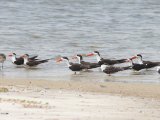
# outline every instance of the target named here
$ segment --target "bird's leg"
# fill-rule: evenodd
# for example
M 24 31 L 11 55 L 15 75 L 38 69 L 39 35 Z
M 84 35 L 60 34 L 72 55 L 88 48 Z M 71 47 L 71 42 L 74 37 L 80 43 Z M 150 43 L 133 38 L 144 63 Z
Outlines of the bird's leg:
M 76 75 L 76 71 L 74 74 Z
M 3 62 L 2 64 L 2 70 L 3 68 Z
M 3 66 L 1 62 L 1 69 L 1 71 L 3 67 L 2 66 Z

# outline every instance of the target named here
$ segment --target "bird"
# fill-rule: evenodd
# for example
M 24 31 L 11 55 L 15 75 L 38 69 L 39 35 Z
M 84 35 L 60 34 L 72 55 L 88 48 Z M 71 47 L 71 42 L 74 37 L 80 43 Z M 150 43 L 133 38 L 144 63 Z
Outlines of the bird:
M 111 74 L 121 71 L 127 70 L 131 69 L 131 66 L 121 67 L 107 66 L 109 65 L 102 64 L 101 67 L 102 72 L 103 72 L 110 75 Z
M 126 60 L 126 62 L 130 62 L 131 64 L 132 69 L 136 71 L 139 71 L 143 69 L 146 69 L 146 64 L 140 63 L 142 64 L 138 63 L 134 63 L 133 60 L 134 58 L 135 60 L 135 57 L 131 57 L 133 58 L 128 58 L 130 59 Z
M 160 62 L 154 62 L 148 61 L 144 61 L 142 55 L 140 54 L 138 54 L 132 57 L 133 58 L 137 58 L 139 63 L 139 64 L 143 64 L 147 67 L 144 67 L 147 69 L 155 67 L 160 65 Z
M 160 75 L 160 66 L 157 67 L 157 71 Z
M 3 69 L 3 65 L 5 60 L 6 60 L 6 55 L 2 53 L 0 53 L 0 57 L 1 69 Z
M 24 60 L 24 65 L 28 67 L 36 67 L 38 65 L 49 61 L 51 59 L 39 60 L 30 60 L 29 55 L 27 54 L 23 55 L 22 57 Z
M 108 65 L 112 65 L 116 64 L 125 63 L 127 59 L 119 59 L 117 60 L 105 59 L 101 57 L 99 52 L 97 51 L 93 51 L 95 52 L 85 55 L 88 56 L 94 56 L 95 55 L 97 59 L 99 65 L 105 64 Z
M 97 63 L 95 63 L 87 62 L 83 61 L 83 59 L 82 55 L 78 54 L 74 57 L 72 58 L 75 59 L 75 58 L 78 59 L 78 63 L 83 65 L 86 66 L 87 69 L 90 69 L 99 67 L 101 66 Z
M 23 65 L 24 64 L 24 60 L 22 56 L 18 57 L 17 59 L 16 54 L 17 53 L 10 53 L 8 56 L 10 57 L 13 64 L 18 65 Z M 34 55 L 36 56 L 29 57 L 29 61 L 35 60 L 39 60 L 35 58 L 39 57 L 37 56 L 39 55 Z M 28 56 L 30 55 L 26 54 L 24 54 Z
M 81 71 L 88 68 L 85 67 L 87 66 L 81 65 L 83 64 L 69 62 L 69 61 L 68 57 L 62 57 L 59 59 L 55 61 L 57 62 L 61 62 L 62 61 L 66 62 L 67 65 L 70 70 L 74 72 L 75 75 L 77 73 L 75 72 Z

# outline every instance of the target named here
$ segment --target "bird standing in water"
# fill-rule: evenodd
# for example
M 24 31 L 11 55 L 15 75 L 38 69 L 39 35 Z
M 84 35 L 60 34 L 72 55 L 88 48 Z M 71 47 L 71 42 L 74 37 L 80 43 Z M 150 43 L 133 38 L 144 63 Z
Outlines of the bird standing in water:
M 9 56 L 13 64 L 18 65 L 16 66 L 23 65 L 24 64 L 24 60 L 22 56 L 18 57 L 16 57 L 16 53 L 11 53 L 7 56 Z M 29 61 L 35 60 L 39 60 L 35 58 L 39 57 L 37 56 L 39 55 L 34 55 L 36 56 L 29 57 Z M 26 54 L 24 54 L 28 56 L 30 55 Z
M 75 58 L 78 59 L 79 64 L 81 64 L 87 67 L 85 68 L 87 69 L 91 69 L 96 68 L 101 66 L 97 63 L 95 63 L 87 62 L 83 61 L 83 59 L 82 55 L 78 54 L 74 57 L 72 58 L 75 59 Z
M 108 66 L 104 64 L 102 64 L 101 67 L 102 72 L 107 73 L 105 74 L 109 74 L 109 76 L 114 73 L 121 71 L 127 70 L 131 69 L 131 66 L 121 67 Z
M 148 61 L 144 61 L 141 54 L 138 54 L 134 56 L 130 59 L 135 58 L 139 59 L 138 60 L 139 65 L 140 64 L 144 64 L 146 69 L 152 68 L 158 66 L 160 66 L 160 62 L 156 62 Z
M 83 70 L 88 68 L 87 67 L 83 65 L 82 64 L 69 62 L 69 59 L 66 57 L 62 57 L 59 59 L 55 61 L 58 62 L 65 61 L 69 69 L 72 70 L 75 74 L 77 74 L 75 73 Z
M 29 59 L 29 55 L 27 54 L 23 55 L 22 57 L 24 60 L 24 65 L 28 67 L 35 67 L 40 64 L 48 62 L 48 61 L 52 59 L 39 60 L 31 60 Z
M 115 60 L 111 59 L 113 60 L 109 59 L 105 59 L 101 57 L 99 52 L 97 51 L 92 52 L 94 53 L 87 54 L 87 56 L 94 56 L 95 55 L 97 59 L 98 64 L 101 65 L 103 64 L 108 65 L 112 65 L 116 64 L 125 63 L 127 59 L 119 59 Z
M 0 53 L 0 62 L 2 65 L 1 64 L 1 69 L 3 69 L 3 65 L 5 60 L 6 60 L 6 55 L 2 53 Z

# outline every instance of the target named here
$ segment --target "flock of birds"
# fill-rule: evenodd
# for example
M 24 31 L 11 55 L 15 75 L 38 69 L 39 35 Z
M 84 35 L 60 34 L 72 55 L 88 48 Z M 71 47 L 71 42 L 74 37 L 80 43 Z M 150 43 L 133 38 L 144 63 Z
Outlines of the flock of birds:
M 157 72 L 160 73 L 160 62 L 144 61 L 141 54 L 138 54 L 127 59 L 128 58 L 124 59 L 106 59 L 102 58 L 99 52 L 98 51 L 94 51 L 94 52 L 84 55 L 78 54 L 75 56 L 71 58 L 73 59 L 77 59 L 78 61 L 78 63 L 74 63 L 69 61 L 68 57 L 62 57 L 56 58 L 56 62 L 60 62 L 62 61 L 66 62 L 67 65 L 70 70 L 74 71 L 75 75 L 77 71 L 87 70 L 100 67 L 103 72 L 110 75 L 117 72 L 127 70 L 132 69 L 136 71 L 139 71 L 143 69 L 149 69 L 155 67 L 157 67 Z M 12 53 L 8 55 L 10 58 L 13 64 L 18 65 L 16 66 L 23 65 L 29 67 L 34 67 L 40 64 L 48 62 L 48 61 L 53 59 L 53 58 L 41 60 L 37 58 L 38 56 L 39 55 L 31 56 L 27 55 L 29 54 L 25 54 L 19 57 L 17 57 L 15 53 Z M 96 56 L 97 60 L 97 62 L 95 63 L 87 62 L 83 60 L 83 56 Z M 6 55 L 4 54 L 0 54 L 0 63 L 2 63 L 1 69 L 3 69 L 3 63 L 4 63 L 6 59 Z M 113 65 L 124 63 L 125 63 L 129 61 L 130 65 L 122 67 L 119 67 Z M 136 58 L 138 62 L 132 61 Z
M 39 56 L 37 55 L 31 57 L 27 54 L 21 55 L 23 56 L 17 57 L 18 56 L 14 53 L 12 53 L 7 56 L 11 59 L 11 60 L 13 64 L 18 65 L 16 66 L 25 65 L 27 67 L 34 67 L 38 65 L 49 61 L 50 60 L 54 59 L 53 58 L 41 60 L 37 58 Z M 1 69 L 3 69 L 3 65 L 6 60 L 6 55 L 1 53 L 0 56 L 0 62 L 2 65 L 1 64 Z
M 56 61 L 58 62 L 65 61 L 68 66 L 70 70 L 74 71 L 76 75 L 77 70 L 78 71 L 86 70 L 95 68 L 100 67 L 103 72 L 110 75 L 117 72 L 127 70 L 132 69 L 136 71 L 139 71 L 144 69 L 148 69 L 152 68 L 157 67 L 157 72 L 160 73 L 160 62 L 158 62 L 144 61 L 141 54 L 138 54 L 127 59 L 115 59 L 117 60 L 110 59 L 106 59 L 102 58 L 99 52 L 97 51 L 95 51 L 89 54 L 85 55 L 83 55 L 78 54 L 72 59 L 78 59 L 78 63 L 74 63 L 70 62 L 68 58 L 66 57 L 62 57 Z M 83 60 L 83 56 L 96 56 L 97 60 L 97 62 L 96 63 L 86 62 Z M 124 63 L 125 63 L 128 62 L 131 64 L 129 66 L 121 67 L 117 67 L 113 65 Z M 137 59 L 138 63 L 133 62 L 134 59 Z

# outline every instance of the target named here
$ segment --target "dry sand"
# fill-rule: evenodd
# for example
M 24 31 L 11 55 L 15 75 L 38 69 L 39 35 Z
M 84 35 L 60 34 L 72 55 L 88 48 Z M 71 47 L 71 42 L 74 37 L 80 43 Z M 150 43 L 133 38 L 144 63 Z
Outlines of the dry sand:
M 103 83 L 75 82 L 71 81 L 67 82 L 63 81 L 56 81 L 34 80 L 0 80 L 0 88 L 4 87 L 8 89 L 8 91 L 0 93 L 0 120 L 62 120 L 160 120 L 160 84 L 142 84 L 120 83 Z

